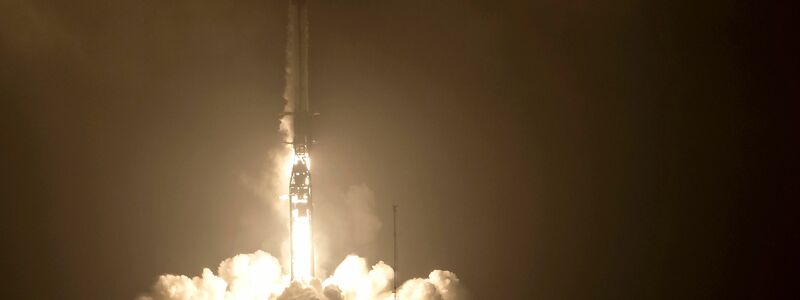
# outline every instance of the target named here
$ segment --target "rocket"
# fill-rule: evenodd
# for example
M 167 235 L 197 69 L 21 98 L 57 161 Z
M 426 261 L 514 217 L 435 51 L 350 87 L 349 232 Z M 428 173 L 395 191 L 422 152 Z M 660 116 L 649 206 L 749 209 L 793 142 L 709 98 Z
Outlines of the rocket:
M 311 166 L 310 162 L 311 148 L 313 141 L 311 129 L 311 112 L 309 103 L 308 82 L 308 17 L 307 4 L 305 0 L 291 0 L 289 8 L 289 35 L 287 45 L 287 60 L 288 65 L 287 88 L 294 92 L 293 107 L 286 114 L 292 116 L 293 135 L 291 143 L 294 151 L 292 171 L 290 176 L 289 199 L 289 207 L 291 258 L 291 281 L 309 282 L 314 276 L 315 270 L 315 257 L 313 241 L 313 215 L 314 205 L 311 186 Z

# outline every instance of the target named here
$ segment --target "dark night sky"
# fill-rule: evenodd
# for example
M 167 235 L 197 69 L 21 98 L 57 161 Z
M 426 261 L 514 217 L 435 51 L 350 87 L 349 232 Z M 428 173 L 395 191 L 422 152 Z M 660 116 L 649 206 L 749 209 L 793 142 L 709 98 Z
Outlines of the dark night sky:
M 377 215 L 385 225 L 366 256 L 391 261 L 391 203 L 401 205 L 401 277 L 424 276 L 435 267 L 454 271 L 476 299 L 708 299 L 739 296 L 775 299 L 795 254 L 783 245 L 799 239 L 788 212 L 797 212 L 797 205 L 783 206 L 797 186 L 797 81 L 798 51 L 789 21 L 798 17 L 796 11 L 776 5 L 715 1 L 311 1 L 311 97 L 318 112 L 315 182 L 319 201 L 354 184 L 367 184 L 375 194 Z M 11 1 L 0 3 L 0 132 L 2 136 L 2 241 L 3 299 L 130 299 L 147 290 L 162 272 L 194 275 L 228 257 L 262 248 L 275 228 L 268 206 L 242 183 L 242 177 L 261 172 L 268 151 L 278 143 L 277 117 L 283 106 L 286 1 Z M 331 255 L 342 258 L 347 250 L 338 249 Z

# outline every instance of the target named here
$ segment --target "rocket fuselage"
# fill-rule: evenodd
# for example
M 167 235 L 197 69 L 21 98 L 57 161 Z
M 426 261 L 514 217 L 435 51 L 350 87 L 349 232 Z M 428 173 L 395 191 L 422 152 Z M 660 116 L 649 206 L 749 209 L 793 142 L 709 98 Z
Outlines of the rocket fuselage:
M 295 89 L 297 93 L 293 109 L 294 142 L 310 145 L 312 140 L 311 135 L 311 113 L 309 100 L 308 77 L 308 48 L 309 38 L 307 0 L 292 0 L 290 4 L 291 13 L 294 17 L 289 18 L 290 22 L 295 22 L 289 26 L 294 29 L 291 33 L 293 41 L 292 45 L 293 51 L 290 59 L 294 59 L 293 65 L 296 67 L 294 79 Z

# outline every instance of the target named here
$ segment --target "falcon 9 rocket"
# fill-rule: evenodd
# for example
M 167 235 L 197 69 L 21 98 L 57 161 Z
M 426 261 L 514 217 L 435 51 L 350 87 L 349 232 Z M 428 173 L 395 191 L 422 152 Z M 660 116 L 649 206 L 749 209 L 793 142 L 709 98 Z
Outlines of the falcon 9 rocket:
M 311 171 L 310 154 L 313 141 L 311 131 L 311 120 L 312 114 L 309 107 L 308 82 L 308 12 L 305 0 L 291 0 L 289 10 L 289 30 L 287 63 L 294 68 L 287 68 L 289 72 L 296 72 L 287 77 L 287 84 L 295 91 L 292 110 L 285 114 L 292 116 L 293 136 L 291 143 L 294 151 L 290 181 L 289 194 L 289 208 L 291 256 L 291 275 L 292 281 L 298 281 L 307 282 L 314 277 L 315 269 L 315 258 L 313 240 L 313 215 L 314 205 L 311 186 Z

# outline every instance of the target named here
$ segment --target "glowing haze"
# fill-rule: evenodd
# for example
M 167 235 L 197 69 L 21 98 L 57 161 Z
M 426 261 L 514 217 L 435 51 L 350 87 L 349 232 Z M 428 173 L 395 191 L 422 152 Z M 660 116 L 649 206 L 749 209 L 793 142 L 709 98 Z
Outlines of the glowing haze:
M 389 299 L 416 300 L 452 300 L 465 298 L 459 287 L 459 280 L 455 274 L 448 271 L 434 270 L 425 278 L 410 279 L 398 287 L 397 296 L 393 291 L 395 273 L 392 267 L 380 260 L 370 268 L 366 259 L 355 255 L 348 255 L 328 278 L 315 278 L 315 255 L 325 257 L 315 246 L 311 216 L 292 209 L 290 219 L 283 212 L 275 217 L 281 219 L 286 218 L 292 230 L 287 227 L 284 235 L 277 239 L 265 237 L 269 241 L 283 240 L 280 260 L 271 254 L 260 250 L 247 254 L 240 254 L 222 261 L 215 272 L 208 268 L 201 269 L 200 275 L 192 276 L 167 274 L 159 276 L 151 291 L 141 296 L 136 300 L 282 300 L 286 299 L 353 300 Z M 272 211 L 285 212 L 289 205 L 288 201 L 298 203 L 309 199 L 293 199 L 289 192 L 289 179 L 293 166 L 303 163 L 310 171 L 311 165 L 309 153 L 295 153 L 291 146 L 283 144 L 268 152 L 271 162 L 263 182 L 253 184 L 264 198 L 275 207 Z M 294 109 L 298 94 L 298 74 L 295 20 L 298 16 L 295 10 L 290 6 L 287 48 L 286 86 L 284 91 L 285 111 L 290 112 Z M 361 205 L 359 201 L 345 200 L 345 206 L 354 206 L 352 210 L 338 213 L 343 222 L 355 222 L 350 229 L 363 231 L 381 225 L 368 205 Z M 281 117 L 279 131 L 286 142 L 293 139 L 292 118 L 288 115 Z M 356 199 L 365 194 L 371 201 L 372 193 L 364 184 L 351 190 Z

